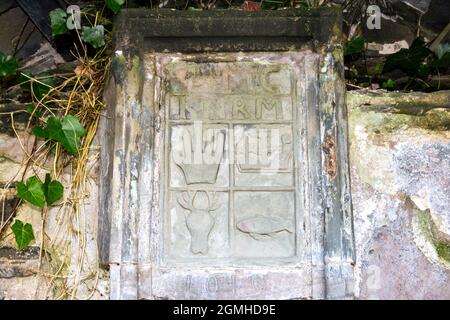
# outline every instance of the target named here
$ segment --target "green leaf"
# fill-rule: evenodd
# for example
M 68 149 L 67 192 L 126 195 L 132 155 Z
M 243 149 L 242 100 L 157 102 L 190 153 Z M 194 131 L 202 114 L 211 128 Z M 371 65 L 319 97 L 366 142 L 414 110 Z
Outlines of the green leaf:
M 419 38 L 414 40 L 409 49 L 403 49 L 393 54 L 388 56 L 385 64 L 383 70 L 384 73 L 397 69 L 401 70 L 407 74 L 412 76 L 419 75 L 419 72 L 425 70 L 419 66 L 421 66 L 426 58 L 430 55 L 431 51 L 427 48 L 424 42 Z
M 365 41 L 364 37 L 356 37 L 351 40 L 346 42 L 344 45 L 344 56 L 348 56 L 349 55 L 362 53 L 365 49 Z
M 26 111 L 28 113 L 33 116 L 38 118 L 42 116 L 42 114 L 38 109 L 37 107 L 33 107 L 33 105 L 31 104 L 27 106 Z
M 56 84 L 56 82 L 54 78 L 50 76 L 46 73 L 42 73 L 38 75 L 36 80 L 32 80 L 31 84 L 33 91 L 33 92 L 37 100 L 41 100 Z
M 126 0 L 105 0 L 105 2 L 106 6 L 116 14 L 119 12 L 121 8 L 125 1 Z
M 450 43 L 446 43 L 444 44 L 439 44 L 436 48 L 435 53 L 439 60 L 443 58 L 445 54 L 450 53 Z
M 28 246 L 31 241 L 35 239 L 33 230 L 32 225 L 28 223 L 24 224 L 21 220 L 16 219 L 15 223 L 11 226 L 11 228 L 15 237 L 16 242 L 19 250 L 22 250 Z
M 62 130 L 64 138 L 60 142 L 64 149 L 71 154 L 75 154 L 78 150 L 81 144 L 81 137 L 84 135 L 85 131 L 83 127 L 77 118 L 71 115 L 66 115 L 62 121 Z
M 416 74 L 420 77 L 426 77 L 430 74 L 431 70 L 431 67 L 429 65 L 425 64 L 420 64 L 418 67 Z
M 71 115 L 66 115 L 62 121 L 54 117 L 50 117 L 47 121 L 46 127 L 44 128 L 37 127 L 33 128 L 33 134 L 39 137 L 46 139 L 50 139 L 60 143 L 63 148 L 70 154 L 72 155 L 76 154 L 81 144 L 81 137 L 84 135 L 85 131 L 83 127 L 77 118 Z
M 18 65 L 17 59 L 12 56 L 3 54 L 4 53 L 0 52 L 0 78 L 4 78 L 3 77 L 15 75 L 17 71 Z
M 98 25 L 94 27 L 83 27 L 81 37 L 83 41 L 90 44 L 95 48 L 99 48 L 105 45 L 104 34 L 104 29 L 103 25 Z
M 46 174 L 46 176 L 45 181 L 43 186 L 44 188 L 45 200 L 46 198 L 47 205 L 51 205 L 57 201 L 62 198 L 64 189 L 62 184 L 59 181 L 51 179 L 50 174 Z
M 429 65 L 433 68 L 448 68 L 450 64 L 450 52 L 447 52 L 439 58 L 433 60 L 431 64 Z
M 397 85 L 396 81 L 391 79 L 386 80 L 388 81 L 383 82 L 382 87 L 382 88 L 387 89 L 392 89 L 396 87 Z
M 48 139 L 49 138 L 48 133 L 44 128 L 39 127 L 35 127 L 32 129 L 32 133 L 36 136 L 44 139 Z
M 32 176 L 27 180 L 25 184 L 22 182 L 17 182 L 16 186 L 18 194 L 18 197 L 40 208 L 43 208 L 45 204 L 45 198 L 43 185 L 41 181 L 36 176 Z
M 381 63 L 377 63 L 374 67 L 374 74 L 381 74 L 382 72 L 382 70 L 383 68 Z
M 66 33 L 68 31 L 67 24 L 67 16 L 66 12 L 62 9 L 60 8 L 56 8 L 58 9 L 51 10 L 49 14 L 51 22 L 51 28 L 53 37 L 54 36 Z
M 34 93 L 34 97 L 38 100 L 41 100 L 49 91 L 55 87 L 56 81 L 54 77 L 45 72 L 41 73 L 34 78 L 33 76 L 25 73 L 22 73 L 19 78 L 18 81 L 23 92 L 27 93 L 32 91 Z

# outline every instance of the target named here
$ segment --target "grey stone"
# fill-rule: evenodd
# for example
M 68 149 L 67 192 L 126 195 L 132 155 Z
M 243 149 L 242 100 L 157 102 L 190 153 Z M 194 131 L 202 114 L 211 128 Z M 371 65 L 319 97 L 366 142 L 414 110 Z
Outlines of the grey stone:
M 450 232 L 449 228 L 450 214 L 449 208 L 450 182 L 447 173 L 450 169 L 450 134 L 450 91 L 443 91 L 428 94 L 415 93 L 352 92 L 348 94 L 349 118 L 349 128 L 352 192 L 357 255 L 355 271 L 355 296 L 360 299 L 448 299 L 450 295 L 448 283 L 450 278 Z
M 27 56 L 22 62 L 21 68 L 26 71 L 32 74 L 38 74 L 43 72 L 47 72 L 51 70 L 55 70 L 58 65 L 65 62 L 61 56 L 48 42 L 44 42 L 36 52 L 30 56 Z
M 14 248 L 10 247 L 0 247 L 0 258 L 2 259 L 15 260 L 29 260 L 38 259 L 39 255 L 39 247 L 28 247 L 22 250 L 18 250 Z
M 14 189 L 12 188 L 4 188 L 1 184 L 0 186 L 0 199 L 0 226 L 2 226 L 10 219 L 14 212 L 14 210 L 16 206 L 19 202 L 19 200 L 15 194 L 16 193 Z M 1 248 L 0 250 L 0 257 L 1 255 Z M 4 179 L 0 179 L 0 181 L 2 180 Z
M 28 277 L 36 274 L 37 270 L 39 255 L 39 247 L 30 247 L 26 248 L 22 251 L 9 247 L 0 247 L 0 278 L 5 279 Z
M 342 51 L 339 40 L 341 20 L 337 10 L 325 8 L 314 10 L 282 10 L 270 13 L 233 11 L 187 12 L 123 10 L 118 19 L 112 75 L 107 90 L 108 110 L 102 124 L 102 176 L 100 196 L 101 219 L 99 228 L 110 237 L 100 236 L 100 247 L 110 249 L 101 255 L 111 267 L 111 299 L 256 299 L 341 298 L 352 297 L 353 235 L 348 173 Z

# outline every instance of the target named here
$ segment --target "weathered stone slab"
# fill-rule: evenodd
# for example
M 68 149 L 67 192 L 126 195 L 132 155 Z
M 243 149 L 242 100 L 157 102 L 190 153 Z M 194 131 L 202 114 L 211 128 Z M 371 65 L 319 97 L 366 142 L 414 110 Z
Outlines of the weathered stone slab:
M 349 112 L 349 128 L 352 192 L 354 211 L 355 237 L 357 256 L 355 268 L 355 296 L 359 299 L 450 299 L 450 227 L 450 180 L 447 173 L 450 169 L 450 91 L 442 91 L 431 93 L 391 93 L 361 90 L 348 92 L 347 97 Z
M 353 233 L 351 219 L 346 140 L 345 108 L 343 94 L 339 14 L 333 9 L 316 10 L 286 10 L 268 13 L 221 11 L 190 13 L 142 11 L 125 11 L 116 23 L 117 27 L 113 70 L 107 94 L 109 108 L 103 124 L 101 207 L 104 211 L 100 223 L 103 262 L 111 264 L 111 299 L 251 299 L 345 298 L 352 295 Z

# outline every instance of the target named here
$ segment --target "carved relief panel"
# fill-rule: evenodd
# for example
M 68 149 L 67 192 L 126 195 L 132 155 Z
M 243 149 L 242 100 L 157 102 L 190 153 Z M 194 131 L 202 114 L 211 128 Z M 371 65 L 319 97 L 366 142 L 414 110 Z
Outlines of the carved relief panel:
M 283 10 L 254 12 L 213 10 L 197 12 L 176 12 L 161 10 L 123 10 L 116 23 L 115 44 L 106 114 L 103 119 L 100 207 L 101 260 L 110 266 L 112 299 L 282 299 L 351 297 L 352 291 L 353 235 L 348 173 L 342 46 L 339 42 L 341 23 L 338 7 L 306 10 Z
M 252 259 L 295 258 L 297 251 L 296 239 L 299 231 L 296 225 L 299 213 L 296 196 L 296 161 L 293 156 L 298 145 L 298 138 L 294 135 L 296 117 L 294 110 L 298 108 L 295 86 L 296 82 L 289 65 L 281 63 L 235 62 L 172 62 L 165 67 L 166 92 L 164 97 L 166 138 L 165 143 L 165 201 L 164 219 L 165 231 L 165 256 L 168 261 L 180 262 L 185 259 L 200 262 L 206 258 L 214 258 L 219 264 L 234 260 L 251 264 Z

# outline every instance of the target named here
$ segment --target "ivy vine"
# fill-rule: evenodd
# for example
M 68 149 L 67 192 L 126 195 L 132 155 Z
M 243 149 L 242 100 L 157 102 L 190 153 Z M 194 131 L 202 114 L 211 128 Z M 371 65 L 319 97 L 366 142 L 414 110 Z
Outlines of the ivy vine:
M 19 85 L 22 94 L 27 94 L 33 98 L 34 102 L 28 105 L 25 111 L 32 117 L 36 119 L 36 124 L 31 131 L 35 137 L 44 141 L 53 153 L 60 148 L 69 156 L 77 157 L 83 144 L 82 140 L 87 131 L 76 114 L 67 114 L 60 116 L 53 113 L 46 105 L 46 100 L 52 92 L 57 91 L 58 84 L 55 77 L 47 73 L 33 75 L 19 71 L 19 63 L 15 57 L 0 52 L 0 81 L 3 87 L 6 82 L 12 82 Z M 64 185 L 48 172 L 43 180 L 36 174 L 23 181 L 16 183 L 17 197 L 22 201 L 40 209 L 47 209 L 57 204 L 64 196 Z M 70 33 L 76 33 L 78 38 L 96 50 L 100 49 L 106 46 L 104 25 L 98 23 L 99 11 L 95 15 L 95 20 L 93 24 L 88 20 L 86 25 L 82 25 L 80 30 L 68 30 L 68 20 L 74 18 L 61 7 L 49 12 L 52 36 L 56 37 Z M 19 250 L 26 248 L 35 238 L 32 224 L 16 219 L 10 227 Z M 116 15 L 124 4 L 126 0 L 105 0 L 104 5 Z M 98 55 L 94 55 L 100 62 L 105 60 Z M 50 111 L 51 116 L 44 116 Z

